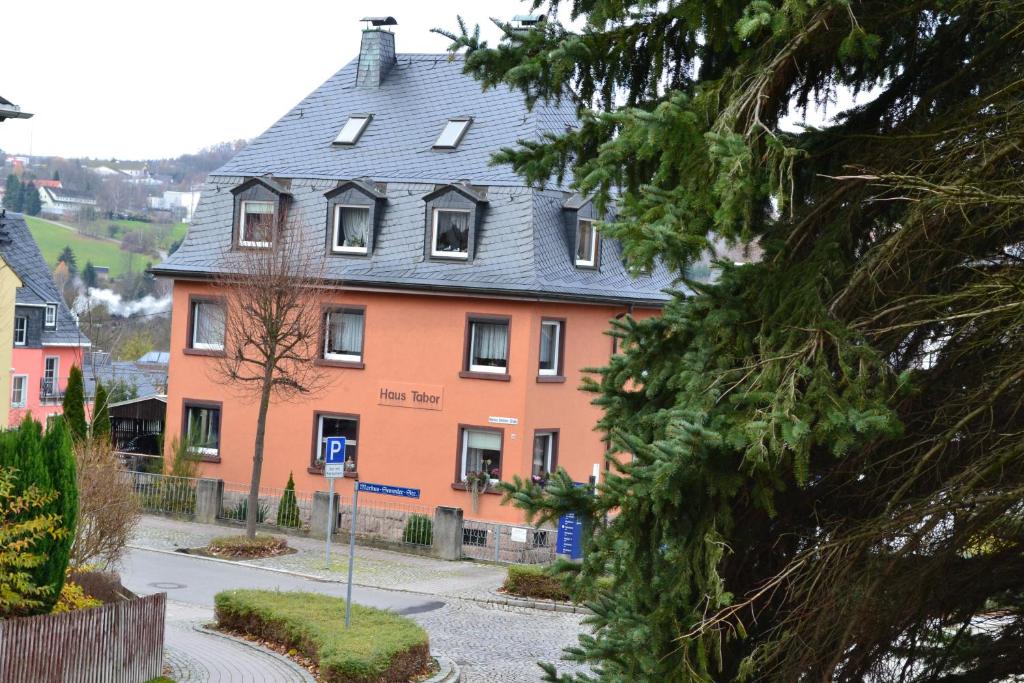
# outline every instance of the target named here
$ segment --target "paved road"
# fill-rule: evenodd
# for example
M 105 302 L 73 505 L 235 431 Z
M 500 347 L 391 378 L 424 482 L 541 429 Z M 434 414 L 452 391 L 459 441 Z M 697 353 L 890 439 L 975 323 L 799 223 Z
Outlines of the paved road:
M 213 608 L 215 593 L 234 588 L 246 588 L 291 591 L 306 591 L 344 597 L 346 588 L 343 584 L 317 581 L 240 565 L 210 561 L 185 555 L 134 549 L 129 552 L 122 566 L 122 581 L 127 588 L 138 594 L 166 592 L 169 600 Z M 425 595 L 353 586 L 353 603 L 395 611 L 401 614 L 416 614 L 443 607 L 445 603 Z

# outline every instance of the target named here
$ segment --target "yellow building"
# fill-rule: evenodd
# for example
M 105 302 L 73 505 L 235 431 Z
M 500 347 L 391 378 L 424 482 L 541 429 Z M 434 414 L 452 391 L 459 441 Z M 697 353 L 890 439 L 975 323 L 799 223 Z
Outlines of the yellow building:
M 12 352 L 13 348 L 16 289 L 23 285 L 22 280 L 4 259 L 0 255 L 0 428 L 6 429 L 9 425 L 9 420 L 11 393 L 11 373 L 13 366 Z

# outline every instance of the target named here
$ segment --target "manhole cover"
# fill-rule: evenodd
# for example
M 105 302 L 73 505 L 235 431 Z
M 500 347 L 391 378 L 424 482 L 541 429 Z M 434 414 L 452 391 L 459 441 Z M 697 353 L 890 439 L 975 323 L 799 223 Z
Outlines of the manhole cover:
M 149 583 L 148 586 L 160 589 L 168 590 L 175 589 L 179 589 L 186 588 L 186 585 L 184 584 L 172 582 L 156 582 L 154 583 Z

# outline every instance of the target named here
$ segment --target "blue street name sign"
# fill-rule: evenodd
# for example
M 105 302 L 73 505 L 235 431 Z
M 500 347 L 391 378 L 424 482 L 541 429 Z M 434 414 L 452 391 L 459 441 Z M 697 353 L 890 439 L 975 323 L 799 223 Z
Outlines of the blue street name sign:
M 327 478 L 342 478 L 345 474 L 346 437 L 327 437 L 325 441 L 324 464 L 324 476 Z
M 361 491 L 371 493 L 418 499 L 420 496 L 420 489 L 385 485 L 365 482 L 358 482 L 358 490 Z

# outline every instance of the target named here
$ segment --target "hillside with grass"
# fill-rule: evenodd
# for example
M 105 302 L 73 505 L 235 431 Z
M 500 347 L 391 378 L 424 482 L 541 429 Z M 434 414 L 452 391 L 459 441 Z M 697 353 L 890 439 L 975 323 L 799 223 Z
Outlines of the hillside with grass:
M 87 261 L 96 266 L 107 266 L 110 270 L 110 277 L 114 278 L 128 272 L 141 272 L 146 266 L 147 262 L 158 262 L 158 257 L 125 252 L 117 242 L 89 237 L 77 233 L 43 219 L 26 216 L 28 226 L 39 247 L 46 262 L 52 267 L 56 264 L 59 255 L 66 246 L 70 246 L 74 253 L 80 268 L 84 267 Z

